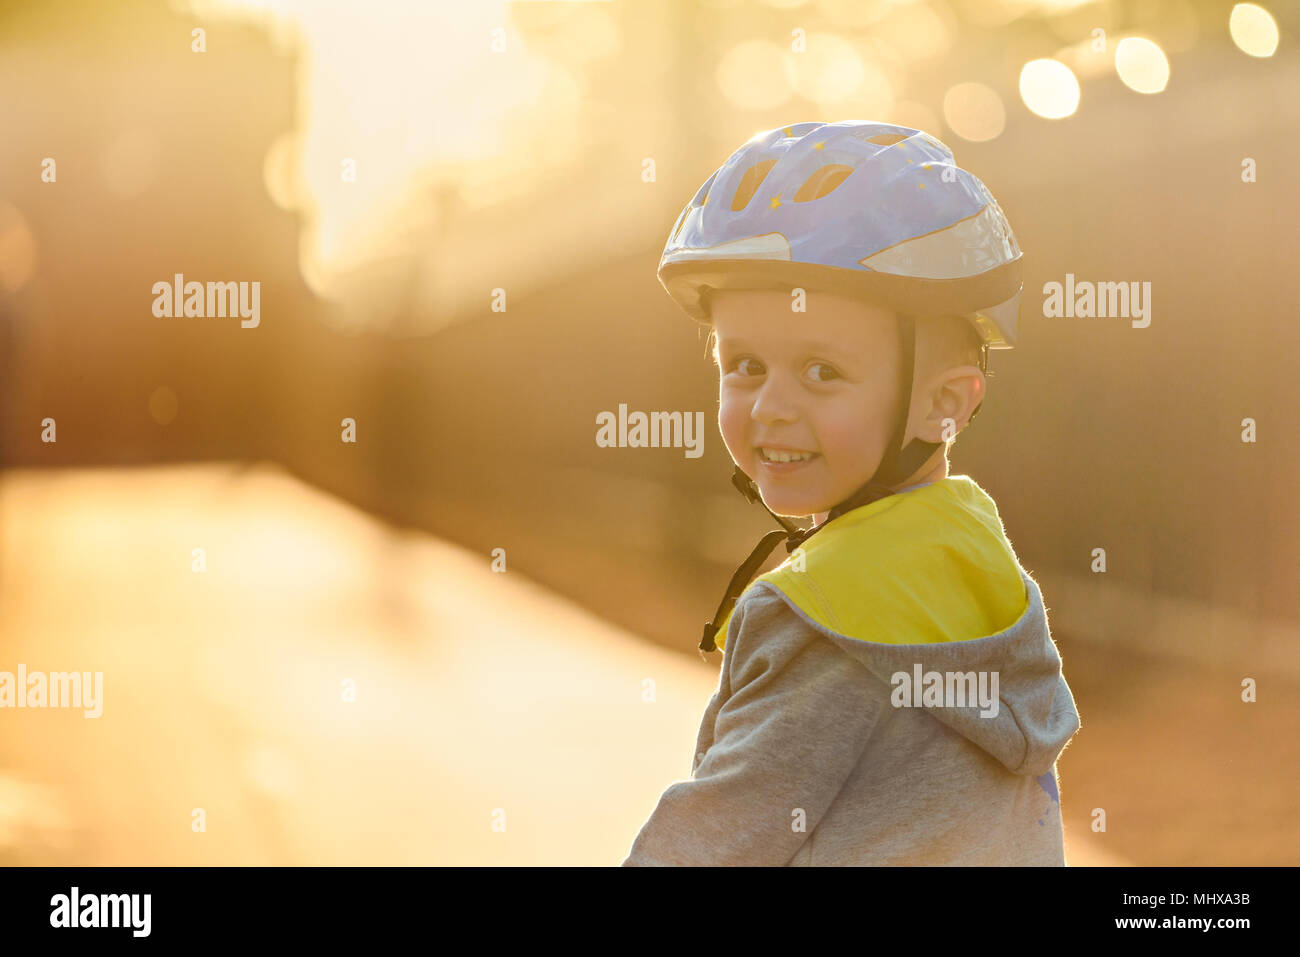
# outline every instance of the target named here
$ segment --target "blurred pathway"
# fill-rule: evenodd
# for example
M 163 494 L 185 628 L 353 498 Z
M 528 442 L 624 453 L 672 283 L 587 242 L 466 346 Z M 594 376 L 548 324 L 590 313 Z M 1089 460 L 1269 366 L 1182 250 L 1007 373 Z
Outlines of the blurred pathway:
M 489 559 L 424 535 L 401 534 L 272 467 L 200 466 L 0 473 L 0 671 L 103 671 L 103 715 L 89 720 L 78 710 L 0 709 L 0 864 L 270 864 L 617 865 L 666 785 L 688 775 L 699 718 L 716 684 L 718 665 L 659 648 L 611 626 L 513 572 L 493 573 Z M 1066 849 L 1071 864 L 1110 863 L 1082 842 Z M 206 572 L 191 571 L 195 548 L 205 549 Z M 206 832 L 191 830 L 195 807 L 206 813 Z M 655 701 L 642 701 L 645 679 L 653 679 Z M 344 701 L 345 681 L 354 683 L 356 701 Z

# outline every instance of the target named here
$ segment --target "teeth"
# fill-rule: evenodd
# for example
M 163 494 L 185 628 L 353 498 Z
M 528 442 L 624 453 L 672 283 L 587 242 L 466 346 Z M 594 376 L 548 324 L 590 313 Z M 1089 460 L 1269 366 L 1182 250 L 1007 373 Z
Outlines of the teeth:
M 761 448 L 761 452 L 765 460 L 777 462 L 803 461 L 813 457 L 813 453 L 805 452 L 792 453 L 787 451 Z

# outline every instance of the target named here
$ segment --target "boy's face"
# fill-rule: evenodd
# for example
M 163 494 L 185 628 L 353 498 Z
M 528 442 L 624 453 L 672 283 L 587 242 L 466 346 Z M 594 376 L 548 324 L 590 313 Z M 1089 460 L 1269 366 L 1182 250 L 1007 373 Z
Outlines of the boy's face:
M 814 290 L 807 291 L 807 313 L 792 312 L 790 294 L 771 290 L 726 290 L 713 293 L 712 312 L 720 379 L 719 427 L 734 462 L 755 481 L 769 510 L 784 516 L 815 515 L 830 510 L 872 476 L 881 462 L 893 428 L 900 358 L 895 316 L 885 308 Z M 807 454 L 804 461 L 772 462 L 764 449 Z

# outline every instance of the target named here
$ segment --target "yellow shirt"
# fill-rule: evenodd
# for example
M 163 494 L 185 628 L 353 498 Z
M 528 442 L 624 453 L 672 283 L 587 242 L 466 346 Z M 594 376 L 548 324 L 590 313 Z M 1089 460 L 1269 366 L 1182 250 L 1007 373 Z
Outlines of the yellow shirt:
M 935 483 L 882 499 L 847 513 L 827 523 L 779 566 L 754 580 L 770 582 L 814 623 L 846 637 L 888 644 L 918 644 L 978 639 L 1006 630 L 1022 616 L 1030 603 L 1017 561 L 992 498 L 967 475 L 951 475 Z M 723 649 L 731 613 L 721 625 L 715 641 Z

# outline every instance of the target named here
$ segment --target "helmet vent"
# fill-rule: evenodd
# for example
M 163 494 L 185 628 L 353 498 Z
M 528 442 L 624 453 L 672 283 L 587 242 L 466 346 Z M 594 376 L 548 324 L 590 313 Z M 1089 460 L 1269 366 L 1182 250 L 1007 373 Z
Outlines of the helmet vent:
M 687 218 L 692 208 L 694 208 L 693 204 L 688 203 L 679 216 L 678 224 L 671 237 L 669 242 L 675 242 L 685 224 Z
M 678 224 L 671 237 L 669 242 L 675 242 L 685 225 L 692 210 L 702 208 L 707 202 L 708 196 L 714 177 L 710 177 L 693 200 L 689 202 L 683 210 L 679 218 Z
M 879 134 L 867 138 L 867 142 L 883 146 L 890 146 L 908 138 L 908 134 Z
M 731 210 L 737 212 L 745 208 L 752 198 L 770 170 L 776 163 L 777 159 L 770 159 L 759 162 L 747 170 L 738 186 L 731 205 Z
M 829 164 L 819 168 L 804 182 L 794 196 L 793 202 L 806 202 L 820 199 L 835 190 L 853 171 L 852 167 L 842 164 Z

